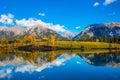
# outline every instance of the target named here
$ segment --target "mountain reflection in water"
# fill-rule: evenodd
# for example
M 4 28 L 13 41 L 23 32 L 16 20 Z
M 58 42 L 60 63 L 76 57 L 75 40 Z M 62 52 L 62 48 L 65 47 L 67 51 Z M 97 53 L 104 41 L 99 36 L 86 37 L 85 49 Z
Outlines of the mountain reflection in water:
M 116 75 L 117 72 L 117 78 L 112 77 L 113 79 L 111 80 L 115 80 L 120 79 L 120 60 L 120 56 L 119 52 L 115 53 L 110 52 L 104 53 L 87 53 L 71 52 L 73 53 L 67 52 L 53 52 L 55 51 L 47 52 L 32 52 L 16 51 L 2 50 L 4 51 L 0 51 L 0 80 L 40 80 L 54 80 L 52 79 L 61 80 L 81 80 L 79 79 L 88 80 L 102 80 L 111 79 L 111 76 L 104 76 L 99 70 L 104 71 L 108 70 L 108 71 L 109 72 L 114 70 L 115 69 L 116 69 L 113 74 L 112 76 Z M 84 75 L 79 76 L 79 75 L 81 72 L 87 76 L 89 77 L 87 79 Z M 93 74 L 96 76 L 95 78 L 93 75 L 90 76 L 90 74 Z M 93 73 L 99 72 L 99 75 Z M 99 69 L 97 71 L 97 69 L 99 65 Z M 91 71 L 92 69 L 93 71 L 93 72 Z M 109 66 L 111 67 L 106 67 Z M 101 77 L 103 78 L 98 78 Z M 107 69 L 111 69 L 109 70 Z M 89 75 L 87 75 L 88 73 Z M 24 77 L 21 77 L 22 76 Z M 59 77 L 56 77 L 57 76 Z
M 79 54 L 81 57 L 82 58 L 88 63 L 95 66 L 107 66 L 116 67 L 120 67 L 120 54 L 118 53 L 114 53 L 108 52 L 110 53 L 106 53 L 94 54 L 96 53 L 92 54 L 85 54 L 81 55 Z

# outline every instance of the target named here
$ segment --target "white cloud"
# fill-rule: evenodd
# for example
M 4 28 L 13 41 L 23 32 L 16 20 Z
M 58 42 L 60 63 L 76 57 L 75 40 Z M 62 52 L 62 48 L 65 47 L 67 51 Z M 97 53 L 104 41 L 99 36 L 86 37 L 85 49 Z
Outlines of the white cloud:
M 118 0 L 104 0 L 106 1 L 102 4 L 107 5 L 108 5 Z
M 92 5 L 95 7 L 101 4 L 98 2 L 96 2 Z
M 45 13 L 38 13 L 38 15 L 43 16 L 45 16 Z
M 65 32 L 66 30 L 64 25 L 56 24 L 43 22 L 42 20 L 36 20 L 32 18 L 27 19 L 29 20 L 26 19 L 18 20 L 15 21 L 18 26 L 24 26 L 28 27 L 31 26 L 40 25 L 47 28 L 51 29 L 57 32 Z
M 74 27 L 77 29 L 78 29 L 82 26 L 76 26 L 78 27 Z
M 76 62 L 77 64 L 81 64 L 81 62 L 77 61 Z
M 15 21 L 18 26 L 26 26 L 26 27 L 30 26 L 41 25 L 45 25 L 45 23 L 43 21 L 39 20 L 34 20 L 33 18 L 29 18 L 27 21 L 27 19 L 17 20 Z
M 17 26 L 26 27 L 38 25 L 40 25 L 47 28 L 51 29 L 59 33 L 63 33 L 68 30 L 65 29 L 65 26 L 64 25 L 49 23 L 47 23 L 41 20 L 30 18 L 26 19 L 24 18 L 20 20 L 16 19 L 14 19 L 14 15 L 9 13 L 8 15 L 4 14 L 3 13 L 0 17 L 0 23 L 7 24 L 12 24 L 10 25 L 16 24 Z M 39 13 L 39 15 L 44 16 L 45 16 L 45 13 Z M 14 21 L 13 22 L 13 20 L 14 20 Z
M 13 21 L 14 15 L 9 13 L 8 15 L 4 14 L 3 13 L 0 17 L 0 22 L 4 24 L 13 24 Z
M 57 24 L 55 25 L 52 23 L 46 23 L 46 27 L 56 31 L 57 32 L 65 32 L 66 30 L 64 25 Z

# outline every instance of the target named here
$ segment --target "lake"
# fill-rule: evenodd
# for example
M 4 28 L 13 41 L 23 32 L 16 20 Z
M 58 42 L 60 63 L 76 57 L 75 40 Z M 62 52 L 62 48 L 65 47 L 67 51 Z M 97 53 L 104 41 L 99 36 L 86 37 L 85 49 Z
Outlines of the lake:
M 120 52 L 114 51 L 116 52 L 107 51 L 103 52 L 97 51 L 86 52 L 76 51 L 59 51 L 41 52 L 31 52 L 8 50 L 1 50 L 0 53 L 0 80 L 120 80 Z

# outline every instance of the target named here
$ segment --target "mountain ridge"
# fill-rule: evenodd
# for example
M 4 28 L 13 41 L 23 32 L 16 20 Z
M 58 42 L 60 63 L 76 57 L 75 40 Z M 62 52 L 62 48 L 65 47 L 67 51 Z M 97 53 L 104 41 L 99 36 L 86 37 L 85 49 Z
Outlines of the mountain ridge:
M 51 34 L 53 34 L 57 39 L 61 39 L 65 38 L 63 37 L 55 31 L 51 29 L 38 25 L 34 26 L 32 26 L 27 28 L 23 28 L 16 26 L 12 27 L 8 27 L 4 26 L 0 27 L 0 38 L 5 38 L 3 37 L 10 38 L 17 37 L 17 38 L 22 36 L 26 36 L 30 35 L 39 37 L 40 38 L 45 37 L 43 36 L 47 36 Z
M 73 38 L 74 39 L 87 38 L 98 38 L 104 36 L 108 37 L 109 38 L 113 37 L 114 36 L 120 37 L 120 23 L 114 22 L 110 22 L 112 23 L 107 23 L 95 24 L 87 25 L 89 26 L 85 27 L 86 28 Z
M 120 37 L 120 23 L 116 22 L 110 22 L 112 23 L 107 23 L 93 24 L 89 25 L 86 27 L 85 28 L 85 29 L 78 34 L 76 35 L 69 31 L 66 31 L 62 34 L 60 34 L 52 29 L 46 27 L 41 25 L 29 26 L 31 27 L 24 28 L 17 26 L 10 27 L 2 26 L 0 28 L 0 39 L 4 37 L 10 38 L 15 37 L 25 36 L 26 34 L 26 36 L 29 35 L 34 35 L 40 37 L 38 38 L 43 38 L 44 36 L 48 36 L 50 34 L 54 34 L 57 39 L 73 39 L 88 38 L 98 38 L 102 36 L 106 36 L 106 37 L 110 38 L 114 36 Z

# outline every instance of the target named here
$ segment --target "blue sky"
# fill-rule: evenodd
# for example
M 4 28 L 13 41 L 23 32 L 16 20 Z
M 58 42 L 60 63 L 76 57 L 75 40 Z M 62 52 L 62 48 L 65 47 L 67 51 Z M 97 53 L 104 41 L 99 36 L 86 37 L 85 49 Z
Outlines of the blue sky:
M 57 29 L 62 29 L 69 30 L 73 32 L 73 33 L 77 33 L 84 29 L 87 25 L 92 24 L 98 23 L 115 22 L 120 22 L 120 0 L 0 0 L 0 25 L 3 26 L 3 25 L 10 26 L 16 25 L 21 26 L 28 26 L 24 24 L 27 22 L 32 21 L 33 23 L 42 22 L 51 24 L 48 26 L 52 26 L 55 28 L 57 24 Z M 27 25 L 29 26 L 31 25 Z M 61 30 L 63 31 L 65 30 Z M 60 28 L 61 27 L 63 28 Z

